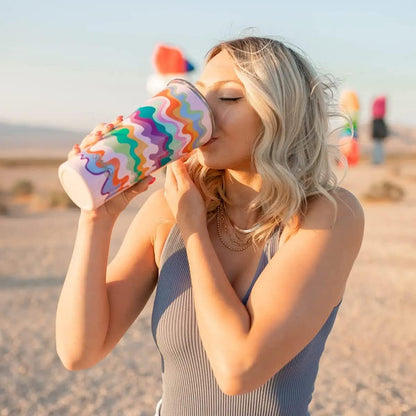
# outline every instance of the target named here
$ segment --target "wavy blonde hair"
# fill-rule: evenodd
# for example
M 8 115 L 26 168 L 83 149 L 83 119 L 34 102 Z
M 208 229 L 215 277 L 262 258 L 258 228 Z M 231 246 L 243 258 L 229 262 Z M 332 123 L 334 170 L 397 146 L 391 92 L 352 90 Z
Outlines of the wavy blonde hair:
M 249 209 L 258 211 L 260 227 L 252 234 L 254 242 L 264 242 L 273 232 L 279 224 L 297 229 L 306 211 L 308 199 L 316 195 L 324 195 L 335 204 L 335 200 L 329 193 L 337 187 L 337 178 L 333 171 L 330 159 L 329 128 L 331 88 L 319 78 L 311 64 L 300 54 L 276 40 L 257 37 L 248 37 L 220 43 L 211 49 L 207 56 L 207 62 L 220 52 L 226 50 L 234 61 L 237 74 L 245 87 L 248 101 L 262 120 L 262 129 L 255 143 L 252 160 L 256 170 L 262 177 L 262 187 Z M 224 184 L 224 171 L 213 170 L 200 165 L 194 153 L 187 161 L 188 169 L 192 178 L 201 191 L 206 203 L 208 218 L 212 218 L 221 199 L 227 201 Z

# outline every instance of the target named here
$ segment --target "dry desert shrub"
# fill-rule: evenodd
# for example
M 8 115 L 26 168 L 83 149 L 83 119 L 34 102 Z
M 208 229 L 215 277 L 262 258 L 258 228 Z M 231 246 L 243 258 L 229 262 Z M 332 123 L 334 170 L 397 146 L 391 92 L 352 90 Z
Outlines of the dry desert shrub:
M 4 192 L 0 190 L 0 215 L 8 215 L 12 213 L 16 214 L 16 212 L 20 214 L 27 212 L 44 212 L 53 209 L 62 209 L 75 208 L 76 206 L 63 190 L 56 190 L 48 191 L 44 189 L 36 189 L 32 181 L 27 179 L 23 179 L 16 181 L 10 189 Z
M 64 191 L 61 191 L 55 190 L 50 192 L 48 199 L 49 203 L 48 204 L 49 208 L 61 208 L 65 209 L 70 208 L 76 208 L 76 206 L 73 202 Z
M 26 197 L 31 196 L 34 192 L 35 188 L 33 184 L 30 180 L 25 179 L 15 182 L 11 189 L 11 195 L 14 197 Z
M 9 209 L 7 203 L 7 195 L 2 191 L 0 191 L 0 215 L 8 215 L 9 213 Z
M 405 196 L 405 192 L 403 188 L 399 185 L 387 180 L 382 181 L 371 184 L 369 188 L 366 193 L 362 196 L 363 200 L 367 202 L 398 202 L 402 200 Z
M 43 212 L 51 210 L 60 209 L 67 209 L 76 207 L 75 205 L 63 191 L 54 190 L 47 193 L 46 192 L 34 194 L 31 198 L 27 208 L 31 212 Z

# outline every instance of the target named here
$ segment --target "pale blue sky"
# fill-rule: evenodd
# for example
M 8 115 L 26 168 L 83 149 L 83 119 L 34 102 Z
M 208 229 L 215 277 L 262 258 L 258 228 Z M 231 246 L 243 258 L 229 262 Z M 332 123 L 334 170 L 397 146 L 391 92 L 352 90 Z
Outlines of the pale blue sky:
M 204 53 L 218 41 L 247 33 L 277 37 L 297 46 L 304 51 L 321 71 L 331 74 L 340 80 L 340 88 L 353 88 L 358 92 L 362 108 L 361 117 L 364 122 L 368 118 L 371 102 L 374 96 L 385 93 L 388 97 L 388 119 L 393 123 L 416 125 L 416 2 L 412 0 L 386 1 L 304 1 L 257 0 L 253 2 L 214 0 L 204 2 L 196 0 L 157 1 L 123 0 L 114 1 L 100 0 L 0 0 L 0 121 L 63 127 L 84 131 L 103 121 L 108 121 L 118 114 L 129 114 L 149 97 L 145 86 L 152 69 L 150 58 L 156 42 L 166 42 L 183 48 L 188 58 L 200 69 Z

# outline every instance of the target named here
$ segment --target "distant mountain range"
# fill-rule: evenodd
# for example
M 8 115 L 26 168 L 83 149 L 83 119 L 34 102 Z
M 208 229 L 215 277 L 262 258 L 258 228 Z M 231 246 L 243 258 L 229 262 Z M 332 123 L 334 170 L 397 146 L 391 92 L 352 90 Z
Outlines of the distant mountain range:
M 0 158 L 21 158 L 26 157 L 49 158 L 59 158 L 66 157 L 67 153 L 75 143 L 80 143 L 87 132 L 80 132 L 57 128 L 0 122 Z M 391 135 L 386 142 L 393 152 L 416 152 L 416 127 L 393 125 L 391 127 Z M 359 140 L 361 144 L 361 148 L 363 152 L 368 152 L 372 145 L 372 141 L 370 135 L 371 130 L 369 124 L 362 124 L 359 128 Z
M 35 149 L 40 146 L 43 148 L 57 150 L 66 149 L 70 149 L 75 143 L 79 143 L 85 135 L 85 133 L 56 128 L 45 127 L 41 126 L 32 126 L 20 124 L 15 124 L 0 122 L 0 154 L 3 150 L 16 149 Z

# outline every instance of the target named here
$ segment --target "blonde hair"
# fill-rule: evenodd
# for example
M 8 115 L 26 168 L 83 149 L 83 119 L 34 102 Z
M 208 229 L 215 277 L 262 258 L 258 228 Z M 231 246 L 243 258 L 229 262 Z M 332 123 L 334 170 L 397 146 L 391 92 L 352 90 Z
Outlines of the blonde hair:
M 337 179 L 332 169 L 330 159 L 330 145 L 328 145 L 331 90 L 329 86 L 320 80 L 314 69 L 304 57 L 279 41 L 261 37 L 249 37 L 221 43 L 211 49 L 207 56 L 207 62 L 223 50 L 227 51 L 235 63 L 237 73 L 245 87 L 248 100 L 262 121 L 262 131 L 255 143 L 252 160 L 256 170 L 262 177 L 261 191 L 248 209 L 260 211 L 259 220 L 260 226 L 252 235 L 254 242 L 260 242 L 266 240 L 279 224 L 297 229 L 305 213 L 308 199 L 315 195 L 324 195 L 335 204 L 335 200 L 329 193 L 337 187 Z M 224 172 L 207 168 L 200 165 L 194 153 L 187 162 L 191 176 L 205 198 L 208 217 L 214 217 L 216 208 L 222 199 L 226 201 L 224 182 Z

